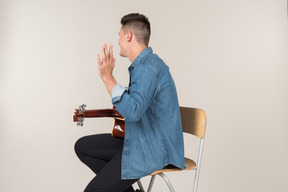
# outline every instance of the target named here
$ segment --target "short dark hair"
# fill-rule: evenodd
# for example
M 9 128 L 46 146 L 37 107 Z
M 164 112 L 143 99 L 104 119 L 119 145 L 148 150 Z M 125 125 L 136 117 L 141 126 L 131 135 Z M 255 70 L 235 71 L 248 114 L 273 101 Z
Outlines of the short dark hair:
M 149 42 L 151 32 L 150 25 L 150 23 L 147 17 L 142 14 L 136 13 L 132 13 L 122 17 L 121 22 L 122 28 L 125 34 L 127 30 L 127 29 L 131 30 L 134 34 L 138 43 L 141 43 L 146 45 L 147 47 Z

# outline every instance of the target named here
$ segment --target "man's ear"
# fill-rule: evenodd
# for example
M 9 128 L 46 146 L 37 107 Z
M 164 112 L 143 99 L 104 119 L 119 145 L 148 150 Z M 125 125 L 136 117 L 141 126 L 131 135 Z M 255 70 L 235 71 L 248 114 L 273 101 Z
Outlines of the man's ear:
M 131 30 L 127 30 L 126 33 L 126 38 L 128 42 L 130 42 L 132 38 L 133 34 Z

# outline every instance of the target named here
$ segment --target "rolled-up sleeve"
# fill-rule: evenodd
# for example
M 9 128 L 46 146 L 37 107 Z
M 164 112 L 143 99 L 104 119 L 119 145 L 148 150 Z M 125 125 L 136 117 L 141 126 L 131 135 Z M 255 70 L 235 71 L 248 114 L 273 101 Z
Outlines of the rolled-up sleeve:
M 124 92 L 128 90 L 128 87 L 125 87 L 119 84 L 117 84 L 113 87 L 112 94 L 112 102 L 113 104 L 121 100 L 121 98 Z

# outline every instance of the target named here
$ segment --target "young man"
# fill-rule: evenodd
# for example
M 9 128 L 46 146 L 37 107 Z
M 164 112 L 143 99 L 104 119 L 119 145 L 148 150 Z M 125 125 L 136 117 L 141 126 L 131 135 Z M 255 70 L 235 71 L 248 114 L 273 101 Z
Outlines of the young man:
M 117 83 L 112 73 L 115 65 L 112 44 L 108 49 L 106 43 L 102 48 L 101 55 L 97 55 L 100 76 L 104 83 L 112 99 L 112 103 L 116 107 L 117 111 L 125 117 L 125 139 L 116 138 L 108 134 L 93 135 L 84 137 L 78 140 L 75 145 L 75 150 L 80 160 L 88 166 L 96 175 L 88 185 L 84 192 L 133 192 L 132 184 L 140 178 L 145 176 L 158 169 L 163 168 L 168 165 L 173 165 L 180 168 L 185 168 L 183 138 L 181 121 L 177 94 L 174 82 L 168 67 L 152 50 L 148 45 L 150 36 L 150 23 L 144 15 L 132 13 L 125 16 L 121 20 L 121 28 L 119 32 L 119 45 L 121 50 L 120 55 L 124 57 L 128 57 L 132 63 L 129 68 L 130 80 L 129 87 L 126 88 Z

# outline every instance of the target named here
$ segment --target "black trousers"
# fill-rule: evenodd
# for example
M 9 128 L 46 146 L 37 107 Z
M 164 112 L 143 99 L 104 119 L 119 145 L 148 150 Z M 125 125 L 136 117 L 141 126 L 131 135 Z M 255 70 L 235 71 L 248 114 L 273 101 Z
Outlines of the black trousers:
M 121 159 L 124 139 L 114 137 L 109 134 L 100 134 L 96 135 L 87 136 L 80 138 L 75 144 L 75 151 L 80 160 L 90 168 L 96 175 L 90 182 L 86 188 L 84 192 L 134 192 L 132 185 L 134 183 L 138 180 L 121 180 Z

